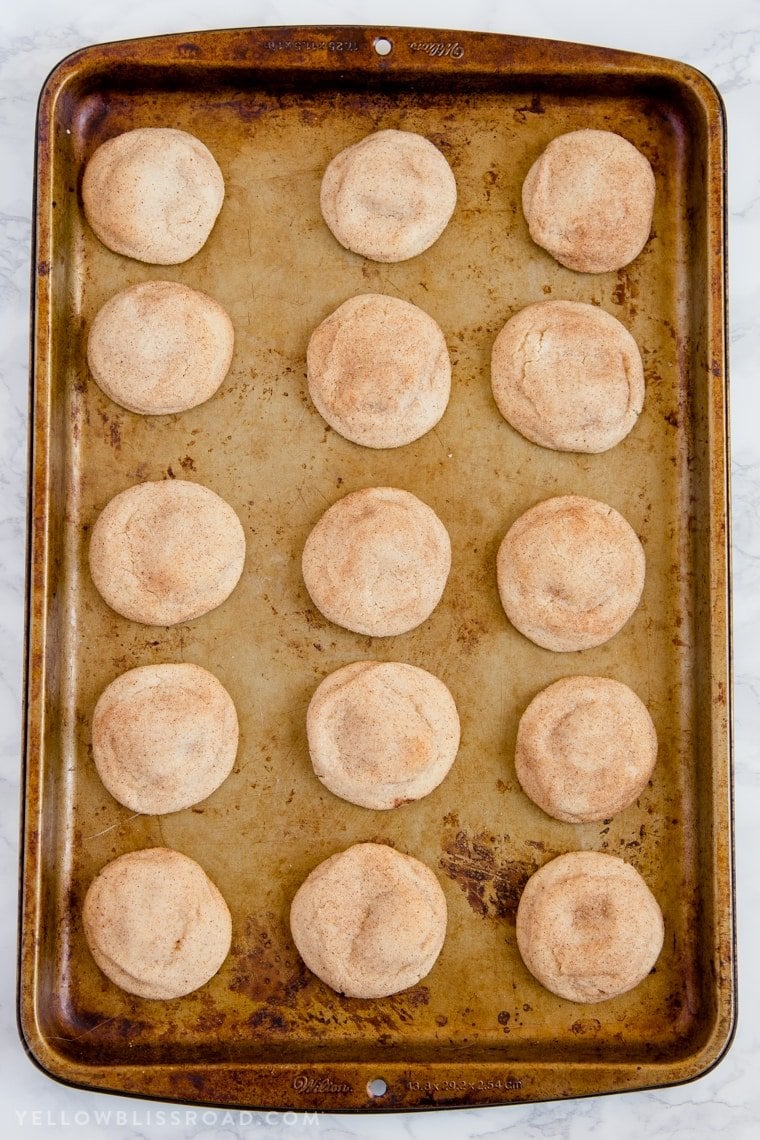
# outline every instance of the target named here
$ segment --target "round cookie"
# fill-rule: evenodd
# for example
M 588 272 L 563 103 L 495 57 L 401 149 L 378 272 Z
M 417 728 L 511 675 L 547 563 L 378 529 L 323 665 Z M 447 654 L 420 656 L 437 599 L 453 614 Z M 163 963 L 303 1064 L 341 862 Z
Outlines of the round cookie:
M 594 852 L 570 852 L 547 863 L 528 880 L 518 906 L 516 921 L 517 947 L 528 970 L 545 987 L 558 996 L 575 1002 L 592 1003 L 609 999 L 630 991 L 648 975 L 660 954 L 665 934 L 661 908 L 636 868 L 616 857 Z
M 523 714 L 518 727 L 515 760 L 517 777 L 525 793 L 550 816 L 571 823 L 590 822 L 609 818 L 632 803 L 646 786 L 657 760 L 657 735 L 648 710 L 635 693 L 625 684 L 603 677 L 574 676 L 564 678 L 547 687 L 532 700 Z
M 204 985 L 221 967 L 231 946 L 231 916 L 225 900 L 197 862 L 176 851 L 159 846 L 122 855 L 105 866 L 89 886 L 83 907 L 84 934 L 96 964 L 110 980 L 127 992 L 144 998 L 168 1000 L 186 995 Z
M 89 551 L 89 563 L 94 584 L 106 602 L 120 615 L 147 624 L 168 626 L 194 619 L 219 606 L 230 595 L 241 575 L 245 557 L 245 535 L 237 515 L 225 501 L 203 485 L 182 480 L 139 483 L 116 495 L 106 506 L 94 524 Z
M 307 355 L 309 393 L 319 413 L 335 431 L 354 443 L 373 448 L 390 448 L 405 445 L 424 435 L 441 419 L 448 402 L 451 384 L 451 365 L 443 334 L 435 320 L 415 305 L 393 297 L 369 293 L 348 299 L 318 326 L 310 338 Z
M 340 668 L 324 679 L 312 697 L 307 714 L 307 731 L 310 755 L 316 775 L 329 790 L 352 803 L 377 810 L 389 809 L 425 796 L 441 783 L 455 760 L 460 741 L 460 724 L 455 702 L 444 683 L 425 670 L 405 663 L 362 661 Z
M 291 933 L 297 949 L 307 967 L 331 988 L 346 996 L 360 998 L 382 998 L 406 989 L 428 974 L 440 953 L 446 934 L 447 912 L 445 897 L 434 873 L 424 864 L 383 844 L 359 843 L 325 860 L 308 876 L 293 899 L 290 914 Z
M 603 130 L 583 129 L 560 135 L 551 141 L 529 170 L 522 189 L 522 206 L 532 239 L 566 267 L 583 273 L 601 273 L 623 268 L 638 256 L 650 236 L 655 194 L 654 174 L 647 158 L 622 136 Z
M 225 190 L 223 176 L 212 154 L 200 140 L 185 131 L 169 128 L 139 128 L 116 136 L 99 146 L 87 163 L 82 182 L 82 199 L 87 220 L 101 242 L 115 252 L 147 263 L 166 265 L 182 263 L 195 255 L 206 242 L 222 206 Z
M 93 759 L 101 779 L 111 796 L 135 812 L 158 815 L 182 810 L 207 798 L 232 772 L 238 745 L 238 721 L 234 704 L 226 689 L 210 672 L 192 663 L 174 663 L 143 666 L 124 672 L 106 687 L 95 707 L 92 725 Z
M 614 317 L 597 306 L 571 301 L 544 301 L 525 307 L 507 322 L 497 337 L 492 350 L 491 379 L 495 401 L 503 417 L 526 438 L 544 447 L 562 451 L 600 453 L 616 445 L 630 432 L 643 408 L 645 391 L 644 372 L 638 345 L 625 327 Z
M 177 413 L 194 407 L 209 399 L 218 389 L 230 367 L 234 342 L 233 326 L 225 310 L 213 298 L 179 283 L 167 281 L 150 281 L 135 285 L 118 293 L 103 305 L 93 321 L 88 338 L 87 353 L 89 367 L 94 379 L 108 397 L 129 411 L 154 415 Z
M 569 495 L 542 501 L 519 517 L 503 538 L 497 557 L 498 589 L 507 617 L 520 632 L 541 647 L 560 652 L 581 650 L 604 644 L 620 630 L 638 606 L 644 586 L 645 558 L 641 543 L 628 522 L 610 505 L 584 497 Z
M 453 173 L 444 155 L 426 138 L 413 132 L 397 130 L 382 130 L 369 135 L 336 155 L 326 169 L 321 186 L 320 202 L 324 220 L 338 241 L 347 249 L 378 262 L 399 262 L 416 256 L 434 243 L 448 224 L 456 204 L 457 190 Z
M 322 614 L 337 625 L 370 636 L 390 636 L 406 632 L 423 623 L 437 606 L 445 587 L 451 564 L 451 543 L 446 529 L 431 508 L 407 491 L 382 486 L 351 492 L 328 509 L 308 536 L 302 556 L 302 570 L 307 591 Z

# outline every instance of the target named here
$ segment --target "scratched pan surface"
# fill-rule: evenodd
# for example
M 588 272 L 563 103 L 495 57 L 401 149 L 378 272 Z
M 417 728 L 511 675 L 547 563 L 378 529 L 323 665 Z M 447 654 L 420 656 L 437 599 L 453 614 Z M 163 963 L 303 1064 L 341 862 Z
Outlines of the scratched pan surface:
M 722 118 L 718 95 L 692 70 L 662 60 L 509 36 L 368 29 L 279 29 L 194 34 L 90 48 L 68 59 L 49 78 L 40 104 L 20 1019 L 24 1040 L 38 1064 L 72 1084 L 183 1101 L 336 1110 L 432 1107 L 526 1101 L 686 1081 L 716 1062 L 729 1041 L 733 1024 Z M 622 445 L 599 457 L 558 454 L 533 446 L 500 418 L 489 392 L 489 349 L 503 322 L 526 302 L 566 297 L 599 304 L 630 327 L 642 350 L 647 380 L 645 413 Z M 287 930 L 292 893 L 318 861 L 356 841 L 375 839 L 422 858 L 446 890 L 451 925 L 442 954 L 429 976 L 406 993 L 375 1003 L 340 998 L 300 965 Z M 451 687 L 462 717 L 462 746 L 451 775 L 425 800 L 384 814 L 349 805 L 329 794 L 312 775 L 303 730 L 309 696 L 326 673 L 358 658 L 403 659 L 432 670 Z M 605 647 L 561 656 L 536 647 L 510 627 L 497 600 L 494 553 L 520 512 L 551 494 L 584 493 L 618 508 L 641 535 L 649 567 L 642 604 L 625 629 Z M 141 480 L 181 477 L 205 483 L 230 501 L 246 527 L 248 562 L 231 599 L 214 613 L 173 629 L 146 627 L 118 617 L 100 600 L 87 574 L 86 551 L 93 520 L 112 495 Z M 89 749 L 89 723 L 96 698 L 114 677 L 134 665 L 195 661 L 211 669 L 235 697 L 241 745 L 234 773 L 209 800 L 189 811 L 135 818 L 98 781 Z M 384 452 L 357 448 L 326 428 L 305 394 L 305 348 L 311 331 L 340 302 L 361 291 L 386 292 L 418 303 L 444 330 L 453 360 L 453 395 L 437 429 L 409 447 Z M 653 973 L 631 994 L 600 1005 L 575 1005 L 546 993 L 528 974 L 515 950 L 515 908 L 528 875 L 555 855 L 580 848 L 620 854 L 644 875 L 665 911 L 666 945 Z M 198 859 L 228 899 L 234 921 L 233 951 L 204 989 L 178 1001 L 159 1003 L 128 996 L 101 976 L 87 952 L 80 919 L 84 891 L 99 869 L 118 854 L 163 843 Z M 404 637 L 371 640 L 324 620 L 310 603 L 300 576 L 300 550 L 321 512 L 347 491 L 376 484 L 409 488 L 447 524 L 454 567 L 441 605 L 422 627 Z M 659 735 L 660 757 L 651 785 L 616 819 L 582 827 L 549 820 L 519 790 L 512 762 L 517 720 L 533 694 L 565 674 L 607 674 L 631 685 L 649 705 Z M 145 418 L 123 411 L 99 392 L 85 366 L 85 333 L 98 307 L 120 287 L 161 276 L 206 289 L 227 308 L 236 326 L 232 371 L 214 400 L 180 416 Z M 227 197 L 211 239 L 191 262 L 169 269 L 134 263 L 100 246 L 81 217 L 80 186 L 84 163 L 99 143 L 133 126 L 170 125 L 190 130 L 214 152 L 225 176 Z M 568 272 L 531 243 L 519 205 L 521 181 L 538 153 L 558 133 L 583 126 L 619 130 L 649 157 L 658 179 L 653 238 L 626 271 L 598 276 Z M 319 217 L 319 179 L 333 154 L 377 128 L 401 127 L 428 135 L 446 154 L 458 179 L 459 205 L 441 239 L 423 255 L 400 265 L 375 265 L 340 248 Z M 394 45 L 382 60 L 372 48 L 384 30 Z M 373 1099 L 367 1081 L 382 1078 L 387 1093 Z

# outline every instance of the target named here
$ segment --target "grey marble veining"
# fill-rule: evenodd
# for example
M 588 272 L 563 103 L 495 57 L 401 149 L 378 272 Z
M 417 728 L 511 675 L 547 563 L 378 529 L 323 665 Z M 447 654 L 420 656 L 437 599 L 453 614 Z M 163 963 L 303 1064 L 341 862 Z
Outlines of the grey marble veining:
M 760 139 L 760 3 L 756 0 L 639 0 L 627 6 L 604 0 L 534 0 L 529 4 L 491 0 L 371 0 L 310 0 L 218 0 L 212 5 L 195 0 L 66 0 L 7 0 L 0 14 L 0 659 L 0 961 L 0 1135 L 128 1138 L 313 1137 L 347 1140 L 358 1138 L 518 1137 L 522 1140 L 595 1137 L 621 1139 L 724 1136 L 739 1140 L 760 1135 L 760 1039 L 755 1018 L 760 1007 L 760 892 L 755 866 L 760 860 L 760 513 Z M 736 704 L 736 811 L 741 988 L 739 1025 L 734 1047 L 719 1067 L 694 1084 L 670 1089 L 552 1104 L 385 1117 L 322 1116 L 308 1121 L 302 1114 L 239 1114 L 180 1108 L 87 1093 L 59 1086 L 36 1069 L 24 1055 L 15 1027 L 15 984 L 19 746 L 24 579 L 29 255 L 35 105 L 40 86 L 54 63 L 79 46 L 110 39 L 192 29 L 301 22 L 408 24 L 435 27 L 465 27 L 605 44 L 682 59 L 705 71 L 720 85 L 729 117 L 731 316 Z

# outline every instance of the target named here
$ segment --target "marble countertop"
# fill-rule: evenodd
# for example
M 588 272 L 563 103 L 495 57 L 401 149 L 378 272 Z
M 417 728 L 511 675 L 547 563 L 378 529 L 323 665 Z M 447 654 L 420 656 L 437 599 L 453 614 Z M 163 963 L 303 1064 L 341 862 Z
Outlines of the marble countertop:
M 760 356 L 760 151 L 757 128 L 760 111 L 760 3 L 756 0 L 642 0 L 626 6 L 605 0 L 533 0 L 528 4 L 505 0 L 218 0 L 212 5 L 197 0 L 65 0 L 13 0 L 0 10 L 0 335 L 2 339 L 0 397 L 0 703 L 0 912 L 0 1134 L 4 1137 L 47 1135 L 122 1138 L 303 1137 L 493 1137 L 514 1134 L 523 1140 L 580 1137 L 705 1137 L 723 1133 L 735 1140 L 757 1136 L 760 1117 L 760 1039 L 752 1014 L 760 1008 L 760 885 L 751 868 L 760 855 L 760 525 L 760 390 L 755 369 Z M 16 1032 L 15 1011 L 19 749 L 23 624 L 28 356 L 29 255 L 35 106 L 40 88 L 51 67 L 72 50 L 99 41 L 206 28 L 323 22 L 467 28 L 599 44 L 684 60 L 707 73 L 718 84 L 727 106 L 729 123 L 729 213 L 733 467 L 737 887 L 739 916 L 740 1016 L 734 1045 L 719 1067 L 695 1083 L 670 1089 L 547 1104 L 392 1116 L 320 1116 L 192 1110 L 73 1090 L 47 1079 L 26 1057 Z

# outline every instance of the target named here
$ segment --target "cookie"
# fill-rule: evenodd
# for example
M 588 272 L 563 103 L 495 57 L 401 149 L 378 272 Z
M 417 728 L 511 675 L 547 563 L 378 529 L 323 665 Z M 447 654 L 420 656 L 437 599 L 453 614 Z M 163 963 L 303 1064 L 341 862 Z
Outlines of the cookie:
M 186 995 L 207 983 L 220 969 L 230 949 L 232 925 L 229 910 L 221 894 L 197 862 L 176 851 L 161 846 L 127 853 L 108 863 L 90 885 L 84 902 L 83 915 L 85 937 L 96 964 L 111 981 L 127 992 L 144 998 L 168 1000 Z
M 307 355 L 309 393 L 319 413 L 335 431 L 352 442 L 372 448 L 390 448 L 405 445 L 424 435 L 441 419 L 448 402 L 451 384 L 451 365 L 443 333 L 435 321 L 416 305 L 390 296 L 366 294 L 349 299 L 320 324 L 310 338 Z
M 369 135 L 336 155 L 328 165 L 322 180 L 320 202 L 324 220 L 342 246 L 362 256 L 380 262 L 399 262 L 420 254 L 435 242 L 448 224 L 456 204 L 457 190 L 453 173 L 444 155 L 426 138 L 413 132 L 397 130 L 382 130 Z
M 203 485 L 182 480 L 139 483 L 116 495 L 102 511 L 93 528 L 89 551 L 89 562 L 93 583 L 109 606 L 123 616 L 140 623 L 168 626 L 194 619 L 218 607 L 232 592 L 242 573 L 245 556 L 245 536 L 237 515 L 225 501 Z
M 104 393 L 116 403 L 132 412 L 154 415 L 177 413 L 194 407 L 208 400 L 217 390 L 227 374 L 232 360 L 234 332 L 230 319 L 222 306 L 207 295 L 176 282 L 148 281 L 128 288 L 118 293 L 103 305 L 93 321 L 88 338 L 87 357 L 91 374 Z
M 370 636 L 390 636 L 406 632 L 423 623 L 437 606 L 445 587 L 451 564 L 451 544 L 446 528 L 431 508 L 407 491 L 382 486 L 351 492 L 328 509 L 310 533 L 302 555 L 302 570 L 307 591 L 322 614 L 341 627 Z
M 325 860 L 306 878 L 293 899 L 290 914 L 291 933 L 297 949 L 307 967 L 330 987 L 345 996 L 359 998 L 381 998 L 409 988 L 430 972 L 440 952 L 446 935 L 447 911 L 445 897 L 436 877 L 424 863 L 382 844 L 359 843 Z
M 597 306 L 571 301 L 546 301 L 527 306 L 508 321 L 497 337 L 492 349 L 491 380 L 495 400 L 503 417 L 528 440 L 554 450 L 600 454 L 619 443 L 632 429 L 642 409 L 645 395 L 644 371 L 638 345 L 625 327 L 614 317 Z
M 657 735 L 648 710 L 635 693 L 626 684 L 604 677 L 573 676 L 561 679 L 540 692 L 529 704 L 519 721 L 515 758 L 517 777 L 525 793 L 550 816 L 571 823 L 590 822 L 609 818 L 632 803 L 646 786 L 657 760 Z
M 143 262 L 165 265 L 183 263 L 196 254 L 208 239 L 222 205 L 225 191 L 223 176 L 212 154 L 200 140 L 185 131 L 169 128 L 139 128 L 116 136 L 99 146 L 87 163 L 82 182 L 82 196 L 85 215 L 91 227 L 102 243 L 115 252 Z
M 551 141 L 529 170 L 522 189 L 522 206 L 532 239 L 566 267 L 583 273 L 602 273 L 623 268 L 640 254 L 650 235 L 655 195 L 655 179 L 648 159 L 627 140 L 611 131 L 584 129 L 560 135 Z
M 622 628 L 638 606 L 644 586 L 645 556 L 639 539 L 627 521 L 608 504 L 572 494 L 543 501 L 524 513 L 511 527 L 502 541 L 497 557 L 498 589 L 507 617 L 520 632 L 541 647 L 560 652 L 582 650 L 604 644 Z
M 528 880 L 518 906 L 516 921 L 517 947 L 528 970 L 545 987 L 558 996 L 575 1002 L 592 1003 L 607 1000 L 630 991 L 648 975 L 662 950 L 665 928 L 660 907 L 641 875 L 631 865 L 614 856 L 584 851 L 562 855 L 543 866 Z
M 138 667 L 120 675 L 102 692 L 94 711 L 92 726 L 93 759 L 101 779 L 111 796 L 135 812 L 158 815 L 181 810 L 206 799 L 232 772 L 238 745 L 238 721 L 233 701 L 225 688 L 210 672 L 192 663 L 172 663 Z
M 423 797 L 440 784 L 452 766 L 459 747 L 460 725 L 455 703 L 445 684 L 426 670 L 408 664 L 392 662 L 362 661 L 340 668 L 324 679 L 312 697 L 307 714 L 307 730 L 310 754 L 315 773 L 330 791 L 354 804 L 378 810 L 389 809 Z

